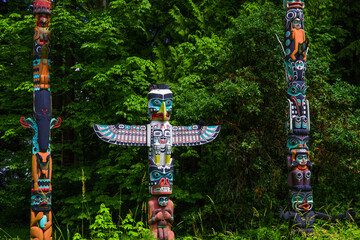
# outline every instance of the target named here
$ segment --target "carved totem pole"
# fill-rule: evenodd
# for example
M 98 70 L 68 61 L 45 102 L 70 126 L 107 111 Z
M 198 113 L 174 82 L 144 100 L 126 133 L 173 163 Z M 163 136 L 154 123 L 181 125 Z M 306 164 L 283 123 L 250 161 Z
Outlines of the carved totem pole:
M 94 129 L 98 137 L 106 142 L 119 145 L 144 146 L 148 146 L 149 168 L 148 166 L 149 178 L 149 192 L 151 195 L 151 199 L 148 203 L 148 221 L 151 226 L 154 237 L 163 240 L 167 240 L 174 239 L 174 234 L 171 228 L 174 218 L 174 203 L 168 198 L 172 193 L 173 178 L 174 174 L 173 161 L 171 157 L 172 146 L 191 146 L 205 144 L 215 139 L 220 130 L 220 125 L 216 126 L 201 126 L 197 125 L 189 126 L 172 126 L 169 122 L 172 110 L 173 98 L 173 93 L 169 90 L 169 86 L 164 84 L 158 84 L 150 86 L 150 91 L 148 95 L 148 109 L 150 124 L 146 125 L 125 125 L 121 124 L 115 125 L 100 125 L 94 124 Z
M 305 80 L 305 76 L 307 64 L 306 60 L 310 40 L 305 37 L 303 8 L 304 8 L 304 0 L 284 0 L 284 8 L 286 9 L 285 20 L 285 29 L 284 42 L 284 46 L 276 35 L 281 48 L 284 59 L 285 73 L 287 84 L 288 112 L 288 119 L 287 126 L 288 130 L 287 147 L 288 153 L 287 160 L 287 164 L 289 172 L 288 177 L 288 186 L 290 189 L 289 206 L 290 210 L 284 213 L 281 209 L 280 216 L 286 219 L 291 218 L 291 228 L 296 233 L 303 233 L 307 234 L 313 232 L 313 224 L 315 219 L 323 219 L 332 220 L 345 217 L 349 219 L 354 218 L 354 212 L 350 210 L 343 214 L 332 216 L 323 213 L 312 211 L 313 207 L 313 197 L 312 188 L 310 184 L 312 165 L 310 161 L 308 144 L 310 127 L 310 114 L 309 103 L 306 99 L 306 94 L 307 86 Z
M 33 129 L 32 148 L 32 175 L 31 204 L 30 239 L 48 240 L 52 239 L 52 224 L 51 197 L 52 187 L 51 183 L 52 169 L 52 163 L 50 143 L 50 129 L 59 127 L 61 123 L 61 118 L 55 119 L 51 117 L 51 103 L 50 80 L 50 62 L 49 58 L 50 50 L 50 31 L 48 28 L 50 23 L 51 5 L 51 0 L 34 0 L 33 5 L 33 10 L 36 20 L 36 24 L 34 34 L 33 54 L 34 58 L 33 63 L 33 80 L 34 84 L 33 95 L 33 118 L 27 118 L 21 117 L 20 121 L 22 126 Z

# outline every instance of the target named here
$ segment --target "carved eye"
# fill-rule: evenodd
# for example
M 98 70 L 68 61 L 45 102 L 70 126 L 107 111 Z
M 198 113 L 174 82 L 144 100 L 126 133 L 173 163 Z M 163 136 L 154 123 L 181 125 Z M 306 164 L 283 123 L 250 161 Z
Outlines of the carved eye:
M 36 202 L 40 202 L 41 201 L 41 197 L 39 196 L 38 195 L 35 199 Z
M 151 176 L 152 180 L 159 180 L 162 176 L 159 172 L 155 171 L 151 173 Z
M 166 105 L 169 106 L 170 106 L 172 102 L 169 98 L 166 102 Z
M 167 138 L 168 137 L 170 136 L 170 131 L 165 131 L 164 134 Z
M 288 19 L 292 19 L 294 17 L 294 13 L 290 11 L 290 12 L 287 13 L 287 17 Z
M 42 156 L 37 153 L 36 156 L 38 160 L 42 161 Z
M 173 178 L 173 174 L 171 172 L 166 176 L 171 180 Z
M 290 91 L 292 94 L 296 94 L 297 93 L 297 89 L 295 87 L 291 87 L 290 90 Z
M 298 143 L 299 142 L 295 139 L 293 137 L 290 141 L 290 145 L 297 145 Z
M 158 137 L 162 136 L 162 131 L 154 131 L 154 136 Z
M 155 100 L 154 103 L 154 105 L 160 105 L 160 101 L 159 100 Z

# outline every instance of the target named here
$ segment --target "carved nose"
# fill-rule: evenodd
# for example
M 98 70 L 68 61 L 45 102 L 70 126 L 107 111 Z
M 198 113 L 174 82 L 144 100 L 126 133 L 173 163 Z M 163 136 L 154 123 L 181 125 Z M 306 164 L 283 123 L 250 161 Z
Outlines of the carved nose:
M 163 178 L 160 180 L 160 184 L 158 185 L 165 186 L 170 186 L 168 178 Z

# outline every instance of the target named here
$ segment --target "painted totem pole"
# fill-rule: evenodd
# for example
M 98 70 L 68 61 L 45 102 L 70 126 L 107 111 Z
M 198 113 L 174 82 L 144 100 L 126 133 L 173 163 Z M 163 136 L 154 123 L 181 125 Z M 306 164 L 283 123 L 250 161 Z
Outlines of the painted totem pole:
M 148 221 L 151 226 L 154 237 L 163 240 L 175 239 L 171 226 L 174 220 L 174 205 L 169 197 L 172 193 L 172 189 L 174 173 L 173 160 L 171 157 L 172 146 L 192 146 L 205 144 L 215 139 L 220 130 L 220 125 L 216 126 L 201 126 L 197 125 L 189 126 L 172 126 L 169 122 L 172 110 L 173 98 L 173 93 L 169 90 L 169 86 L 164 84 L 158 84 L 150 86 L 150 91 L 148 95 L 148 109 L 150 124 L 146 125 L 125 125 L 121 124 L 115 125 L 102 125 L 94 124 L 94 129 L 98 137 L 106 142 L 119 145 L 142 146 L 148 146 L 149 168 L 148 166 L 149 178 L 149 192 L 151 195 L 151 199 L 148 203 Z
M 304 18 L 303 8 L 305 7 L 304 0 L 284 0 L 284 8 L 286 9 L 285 20 L 285 29 L 284 42 L 284 46 L 276 35 L 281 48 L 284 59 L 286 82 L 287 80 L 288 119 L 287 126 L 288 130 L 287 147 L 288 153 L 287 160 L 287 164 L 289 172 L 288 177 L 288 187 L 290 188 L 289 205 L 290 210 L 284 213 L 281 209 L 280 216 L 286 219 L 291 218 L 291 228 L 295 230 L 295 233 L 303 233 L 307 234 L 313 232 L 313 224 L 316 219 L 332 220 L 345 217 L 349 219 L 354 218 L 354 212 L 348 211 L 344 214 L 333 216 L 318 212 L 312 211 L 313 207 L 313 195 L 312 188 L 310 184 L 312 165 L 309 156 L 309 150 L 308 145 L 310 126 L 310 114 L 309 103 L 306 96 L 307 85 L 305 81 L 305 76 L 307 64 L 307 55 L 309 44 L 309 39 L 305 37 Z
M 50 129 L 59 127 L 61 123 L 61 118 L 56 119 L 52 118 L 51 113 L 50 70 L 51 62 L 49 58 L 50 50 L 50 31 L 48 28 L 50 23 L 51 5 L 51 0 L 34 0 L 33 5 L 33 10 L 36 20 L 36 24 L 34 34 L 33 54 L 34 58 L 33 63 L 33 80 L 34 84 L 33 97 L 33 118 L 26 118 L 22 117 L 20 120 L 22 126 L 33 129 L 32 148 L 32 177 L 31 200 L 30 239 L 48 240 L 52 239 L 52 224 L 51 197 L 52 187 L 51 183 L 52 169 L 52 163 L 50 143 Z

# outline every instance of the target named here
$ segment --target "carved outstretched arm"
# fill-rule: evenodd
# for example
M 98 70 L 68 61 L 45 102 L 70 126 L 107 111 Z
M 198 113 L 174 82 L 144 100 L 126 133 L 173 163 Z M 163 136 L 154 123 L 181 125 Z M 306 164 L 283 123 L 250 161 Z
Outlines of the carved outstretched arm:
M 332 217 L 332 221 L 333 220 L 344 218 L 346 217 L 349 220 L 354 220 L 356 216 L 356 212 L 351 209 L 350 209 L 345 212 L 346 213 L 336 215 Z
M 286 220 L 290 217 L 295 217 L 296 213 L 292 211 L 286 211 L 285 213 L 282 207 L 280 207 L 279 216 L 281 219 L 282 217 L 286 219 Z
M 290 217 L 295 217 L 296 213 L 297 212 L 289 211 L 284 212 L 284 210 L 281 206 L 280 208 L 279 215 L 281 219 L 282 217 L 286 219 L 286 220 Z
M 314 217 L 317 219 L 327 220 L 331 220 L 332 218 L 333 217 L 329 215 L 324 213 L 314 211 L 316 212 L 313 213 L 315 213 Z

